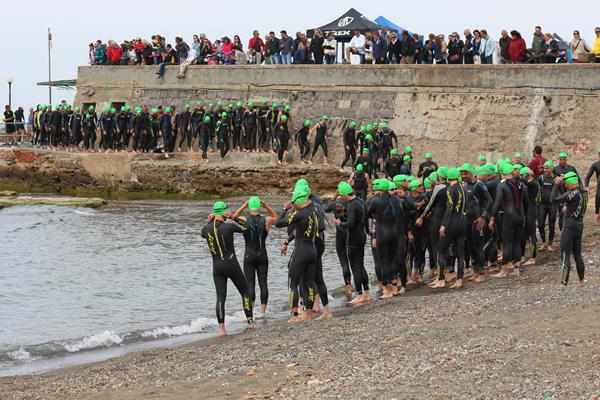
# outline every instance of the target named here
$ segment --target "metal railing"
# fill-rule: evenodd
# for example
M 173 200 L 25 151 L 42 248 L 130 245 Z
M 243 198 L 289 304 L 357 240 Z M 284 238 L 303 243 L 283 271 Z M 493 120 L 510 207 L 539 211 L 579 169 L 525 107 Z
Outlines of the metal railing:
M 33 134 L 33 128 L 31 124 L 26 122 L 0 122 L 0 146 L 3 146 L 13 144 L 28 144 L 31 142 Z M 19 129 L 20 130 L 15 129 L 14 133 L 7 133 L 7 126 L 11 126 L 12 124 L 15 128 L 23 126 L 23 130 Z

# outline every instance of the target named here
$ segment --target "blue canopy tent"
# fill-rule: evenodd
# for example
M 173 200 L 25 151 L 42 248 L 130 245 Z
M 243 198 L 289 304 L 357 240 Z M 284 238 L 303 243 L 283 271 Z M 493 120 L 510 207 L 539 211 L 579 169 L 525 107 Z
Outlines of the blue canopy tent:
M 396 32 L 400 34 L 405 29 L 397 25 L 386 18 L 382 16 L 380 16 L 374 20 L 377 24 L 385 26 L 392 30 L 398 31 Z M 419 40 L 422 44 L 424 41 L 424 37 L 423 35 L 419 35 Z M 409 35 L 413 35 L 413 32 L 408 31 Z

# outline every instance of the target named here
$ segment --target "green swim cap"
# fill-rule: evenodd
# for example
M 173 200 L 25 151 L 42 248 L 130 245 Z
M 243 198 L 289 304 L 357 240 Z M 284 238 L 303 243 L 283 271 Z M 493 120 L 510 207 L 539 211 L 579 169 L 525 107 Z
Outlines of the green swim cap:
M 273 102 L 275 103 L 272 103 L 272 107 L 274 108 L 278 108 L 279 106 L 277 102 Z
M 120 109 L 121 112 L 124 112 L 126 110 L 125 106 L 121 106 Z
M 189 103 L 186 103 L 184 106 L 185 109 L 190 109 L 190 107 L 191 107 Z
M 390 153 L 392 155 L 397 155 L 398 153 L 397 149 L 392 149 Z
M 286 120 L 287 122 L 288 117 L 286 115 L 282 115 L 281 118 L 281 120 L 285 122 Z
M 573 176 L 575 177 L 572 177 L 564 179 L 564 183 L 567 184 L 578 184 L 579 182 L 579 178 L 577 176 Z
M 447 177 L 448 175 L 448 180 L 458 180 L 460 177 L 460 172 L 458 168 L 449 168 L 451 169 L 448 169 Z
M 487 172 L 490 175 L 496 175 L 498 171 L 497 167 L 493 164 L 486 164 Z
M 599 150 L 598 148 L 597 153 L 600 154 L 600 149 Z
M 559 156 L 559 158 L 563 159 L 567 159 L 568 158 L 568 154 L 565 152 L 561 152 Z
M 438 180 L 438 174 L 437 172 L 433 172 L 429 175 L 428 179 L 432 182 L 437 182 Z
M 343 181 L 338 184 L 338 193 L 341 195 L 348 195 L 352 194 L 353 190 L 350 184 L 344 181 Z
M 523 169 L 523 165 L 519 164 L 515 164 L 514 166 L 513 164 L 513 170 L 518 169 L 519 171 L 522 167 Z
M 218 101 L 217 104 L 217 106 L 222 106 L 223 105 L 222 101 Z
M 229 103 L 227 107 L 228 108 L 233 108 L 234 107 L 233 103 Z
M 379 127 L 379 123 L 378 122 L 374 122 L 373 125 L 375 128 Z
M 386 179 L 382 179 L 379 184 L 379 190 L 384 191 L 388 191 L 389 189 L 389 184 L 390 182 Z
M 421 184 L 418 180 L 414 179 L 416 180 L 411 181 L 409 186 L 411 191 L 421 186 Z
M 373 140 L 373 136 L 371 134 L 367 134 L 366 137 L 365 137 L 367 141 L 369 140 Z
M 425 159 L 429 159 L 433 158 L 433 157 L 432 153 L 428 152 L 429 153 L 425 153 L 424 157 Z
M 310 194 L 310 190 L 307 185 L 299 185 L 301 186 L 296 186 L 292 196 L 292 203 L 303 203 L 307 201 Z
M 486 156 L 482 154 L 480 154 L 479 157 L 479 161 L 483 161 L 487 160 Z
M 389 182 L 388 190 L 393 190 L 397 188 L 398 187 L 396 183 L 392 182 Z
M 475 169 L 473 167 L 470 163 L 464 163 L 459 169 L 460 172 L 464 171 L 465 172 L 471 173 L 475 173 Z
M 90 105 L 89 108 L 89 110 L 93 111 L 95 109 L 94 105 Z
M 113 106 L 110 110 L 111 113 L 116 113 L 116 110 Z
M 106 112 L 110 111 L 111 108 L 110 105 L 106 105 L 103 107 L 103 111 Z
M 367 148 L 363 148 L 362 152 L 365 153 L 369 153 L 369 149 Z
M 92 116 L 90 114 L 86 114 L 85 118 L 87 119 L 91 119 Z
M 267 104 L 267 100 L 266 99 L 262 99 L 261 103 L 263 104 Z
M 211 120 L 210 116 L 205 116 L 204 119 L 205 122 L 210 122 Z
M 531 171 L 531 169 L 527 167 L 524 167 L 520 169 L 520 174 L 522 175 L 526 175 L 530 173 Z
M 236 104 L 237 107 L 242 107 L 243 105 L 244 104 L 240 101 L 239 100 Z
M 388 127 L 388 123 L 386 122 L 382 122 L 381 124 L 381 128 L 382 128 L 384 129 Z
M 248 107 L 254 107 L 254 103 L 252 102 L 248 102 Z
M 357 125 L 355 121 L 351 121 L 349 125 L 351 128 L 357 127 L 355 126 Z M 599 152 L 600 154 L 600 149 Z
M 366 129 L 369 131 L 373 129 L 373 128 L 372 124 L 367 124 Z
M 213 214 L 217 217 L 219 217 L 223 215 L 228 209 L 228 207 L 226 203 L 222 201 L 218 201 L 214 203 L 213 208 Z
M 356 170 L 359 171 L 363 171 L 364 168 L 362 164 L 358 164 L 356 167 Z
M 171 111 L 171 107 L 166 107 L 165 110 L 166 113 L 170 113 Z
M 550 160 L 549 160 L 544 163 L 544 167 L 553 168 L 554 168 L 554 165 L 552 161 Z
M 126 106 L 126 111 L 130 111 L 131 110 L 131 106 L 127 105 Z
M 291 106 L 287 104 L 284 106 L 284 110 L 287 111 L 289 111 L 291 108 Z M 326 117 L 325 119 L 327 119 Z
M 328 120 L 329 119 L 328 115 L 324 114 L 322 117 L 323 120 Z
M 227 117 L 228 115 L 229 114 L 225 111 L 223 111 L 221 115 L 221 117 Z
M 405 148 L 405 152 L 408 153 L 412 153 L 413 151 L 412 147 L 408 146 Z
M 399 174 L 399 175 L 394 176 L 393 181 L 398 184 L 399 184 L 403 182 L 408 180 L 408 176 L 403 174 Z
M 501 170 L 502 174 L 506 174 L 504 175 L 511 174 L 514 170 L 514 169 L 513 165 L 509 164 L 504 164 L 503 166 L 502 164 Z
M 433 184 L 429 177 L 427 178 L 425 178 L 423 182 L 425 188 L 430 188 L 434 185 Z
M 564 179 L 572 178 L 573 177 L 577 177 L 577 175 L 574 171 L 570 171 L 564 174 Z
M 212 102 L 210 103 L 209 104 L 209 108 L 210 108 L 214 107 L 214 103 Z
M 486 175 L 488 170 L 486 166 L 479 166 L 475 168 L 475 174 L 478 176 Z
M 447 179 L 448 168 L 444 166 L 443 166 L 439 168 L 437 173 L 439 177 L 444 178 L 442 179 Z
M 259 197 L 255 196 L 251 197 L 250 197 L 248 201 L 248 208 L 253 211 L 259 210 L 261 207 L 261 202 Z
M 374 179 L 372 183 L 372 187 L 373 191 L 377 191 L 380 190 L 380 185 L 381 179 Z
M 367 129 L 367 127 L 363 125 L 361 125 L 360 128 L 360 132 L 365 132 Z
M 79 112 L 80 108 L 79 106 L 75 106 L 74 110 L 75 112 Z
M 295 186 L 296 188 L 300 186 L 309 186 L 308 182 L 305 178 L 301 178 L 297 180 Z
M 408 181 L 412 181 L 416 179 L 415 177 L 411 175 L 407 175 L 407 179 Z
M 202 104 L 205 103 L 201 100 L 196 100 L 196 104 L 197 106 Z
M 521 152 L 515 152 L 514 157 L 515 158 L 521 158 L 522 156 Z
M 407 162 L 411 161 L 411 157 L 410 155 L 406 155 L 403 157 L 403 161 L 406 162 Z

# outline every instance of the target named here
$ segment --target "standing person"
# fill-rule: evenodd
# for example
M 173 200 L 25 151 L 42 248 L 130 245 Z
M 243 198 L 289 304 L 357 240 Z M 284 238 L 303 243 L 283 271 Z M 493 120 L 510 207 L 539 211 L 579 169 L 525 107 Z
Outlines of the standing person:
M 373 54 L 373 40 L 372 33 L 370 32 L 366 32 L 365 35 L 365 64 L 373 64 L 374 59 Z
M 584 39 L 582 39 L 578 30 L 573 31 L 573 38 L 569 45 L 569 48 L 571 52 L 572 57 L 575 63 L 579 63 L 581 55 L 591 52 L 591 49 L 588 45 Z
M 116 138 L 114 146 L 117 150 L 122 150 L 126 151 L 128 149 L 129 141 L 129 121 L 130 117 L 126 110 L 126 106 L 122 106 L 119 113 L 116 116 Z
M 387 159 L 390 155 L 391 151 L 394 147 L 398 147 L 398 139 L 394 131 L 390 129 L 387 122 L 382 122 L 380 128 L 381 126 L 380 136 L 380 140 L 382 147 L 382 158 L 383 160 Z
M 403 162 L 403 160 L 399 157 L 397 149 L 392 149 L 390 152 L 390 157 L 385 159 L 383 168 L 386 178 L 391 179 L 398 175 L 400 175 L 401 171 L 401 167 Z
M 233 127 L 232 125 L 233 135 L 233 151 L 235 152 L 242 151 L 244 147 L 243 122 L 244 116 L 244 112 L 243 103 L 237 100 L 236 107 L 233 111 L 232 119 Z
M 192 114 L 190 110 L 191 107 L 189 103 L 184 104 L 184 110 L 177 115 L 176 122 L 176 126 L 179 133 L 180 138 L 179 142 L 178 151 L 179 152 L 183 151 L 181 149 L 182 143 L 185 143 L 187 151 L 191 151 L 192 145 L 192 127 L 191 129 Z
M 508 33 L 505 29 L 501 31 L 501 36 L 499 40 L 500 54 L 500 59 L 499 63 L 501 64 L 505 64 L 509 63 L 510 59 L 509 52 L 509 48 L 511 41 L 511 37 L 509 37 Z
M 13 135 L 14 140 L 15 133 L 15 118 L 14 113 L 11 109 L 10 105 L 5 105 L 5 110 L 3 114 L 2 119 L 5 124 L 5 134 L 6 132 L 5 141 L 5 145 L 8 146 L 9 144 L 9 136 Z M 10 144 L 14 144 L 14 141 L 13 142 Z
M 528 260 L 523 263 L 523 267 L 536 264 L 537 246 L 536 223 L 539 214 L 538 203 L 541 192 L 540 182 L 534 178 L 533 171 L 527 167 L 523 167 L 520 171 L 522 179 L 526 185 L 528 198 L 526 211 L 525 232 L 523 243 L 524 250 L 526 247 L 526 243 L 529 242 L 530 246 L 530 254 L 527 254 Z M 523 253 L 525 256 L 525 251 Z
M 557 205 L 551 202 L 550 197 L 556 177 L 553 172 L 554 165 L 553 165 L 552 161 L 545 161 L 543 168 L 544 172 L 542 176 L 538 178 L 540 185 L 541 200 L 538 206 L 539 213 L 538 216 L 538 230 L 542 242 L 538 250 L 541 251 L 554 251 L 553 245 L 555 234 L 556 221 L 558 210 Z M 548 242 L 546 242 L 546 234 L 545 229 L 546 219 L 548 219 Z
M 352 285 L 352 274 L 350 268 L 350 263 L 346 247 L 347 239 L 347 230 L 336 225 L 336 251 L 342 270 L 342 274 L 344 282 L 344 290 L 347 300 L 351 299 L 353 290 Z M 348 214 L 348 204 L 340 195 L 338 190 L 332 201 L 328 203 L 324 210 L 327 213 L 333 213 L 334 217 L 334 220 L 339 220 L 346 223 Z
M 253 37 L 249 40 L 248 47 L 248 52 L 251 58 L 254 56 L 255 64 L 259 65 L 262 64 L 263 58 L 263 54 L 266 49 L 266 47 L 259 33 L 256 29 L 253 33 Z
M 336 218 L 335 223 L 337 229 L 341 228 L 347 232 L 346 236 L 345 251 L 347 255 L 354 279 L 357 296 L 349 304 L 360 304 L 372 301 L 372 298 L 369 292 L 369 280 L 368 275 L 364 266 L 364 250 L 366 242 L 365 225 L 364 227 L 365 220 L 364 216 L 365 212 L 365 207 L 363 201 L 359 198 L 354 196 L 352 187 L 346 182 L 340 182 L 338 185 L 338 193 L 347 205 L 347 217 L 345 221 Z
M 355 121 L 351 121 L 348 127 L 344 129 L 342 136 L 344 145 L 345 157 L 342 163 L 340 169 L 342 173 L 347 163 L 351 159 L 352 163 L 351 166 L 355 165 L 356 157 L 356 125 L 357 125 Z
M 84 151 L 87 152 L 90 150 L 90 144 L 91 146 L 91 151 L 94 151 L 93 143 L 91 143 L 91 139 L 95 134 L 96 129 L 96 125 L 94 120 L 91 114 L 87 113 L 86 114 L 82 124 L 83 125 L 84 139 Z
M 551 193 L 551 201 L 559 205 L 559 207 L 565 206 L 565 223 L 561 238 L 560 248 L 561 252 L 562 274 L 562 283 L 565 287 L 568 283 L 571 266 L 571 254 L 574 259 L 579 280 L 578 285 L 583 287 L 584 283 L 585 265 L 582 256 L 581 248 L 582 250 L 583 219 L 587 206 L 588 200 L 587 193 L 582 190 L 578 175 L 571 171 L 556 179 L 556 184 Z M 564 185 L 566 191 L 562 194 L 559 193 L 559 186 Z
M 242 305 L 249 328 L 254 329 L 253 312 L 246 279 L 241 269 L 236 256 L 233 237 L 235 233 L 244 233 L 246 229 L 246 223 L 228 211 L 228 207 L 226 203 L 219 201 L 213 205 L 213 214 L 209 216 L 209 222 L 202 228 L 201 235 L 207 242 L 213 261 L 213 277 L 217 296 L 216 311 L 219 327 L 219 336 L 227 336 L 225 328 L 225 304 L 227 293 L 227 280 L 231 279 L 242 298 Z M 227 220 L 232 221 L 227 224 Z
M 560 50 L 558 42 L 551 33 L 544 33 L 544 37 L 546 45 L 546 53 L 544 57 L 544 63 L 557 63 L 557 58 L 558 60 Z
M 323 115 L 320 121 L 315 124 L 309 131 L 309 136 L 314 136 L 315 137 L 312 154 L 309 163 L 312 164 L 315 155 L 319 147 L 321 147 L 323 151 L 324 157 L 324 166 L 329 166 L 327 161 L 328 153 L 328 149 L 326 137 L 327 135 L 328 121 L 329 117 L 327 115 Z
M 81 107 L 77 106 L 74 108 L 74 112 L 70 120 L 70 129 L 72 133 L 72 140 L 70 145 L 73 150 L 78 150 L 80 144 L 82 140 L 83 136 L 82 137 L 83 117 L 80 112 L 80 108 Z
M 281 36 L 280 45 L 280 49 L 281 63 L 287 65 L 292 64 L 292 55 L 294 46 L 294 42 L 292 38 L 288 36 L 287 32 L 284 30 L 280 31 Z
M 595 30 L 596 38 L 594 44 L 593 50 L 592 51 L 595 55 L 594 63 L 600 63 L 600 27 L 596 27 Z
M 270 64 L 274 65 L 281 64 L 280 49 L 281 44 L 279 39 L 275 35 L 274 31 L 271 31 L 266 42 L 266 46 L 268 50 L 270 59 Z
M 406 30 L 402 30 L 402 36 L 400 46 L 400 53 L 402 57 L 400 61 L 401 64 L 414 64 L 415 56 L 415 46 L 414 39 L 410 36 Z
M 136 153 L 139 151 L 143 150 L 143 144 L 146 134 L 145 129 L 146 129 L 144 116 L 142 112 L 143 111 L 141 107 L 136 107 L 135 114 L 132 119 L 131 125 L 131 129 L 133 138 L 132 144 L 133 152 Z
M 221 119 L 217 122 L 216 133 L 216 138 L 217 136 L 219 151 L 220 149 L 221 162 L 224 163 L 224 159 L 230 149 L 230 132 L 231 128 L 229 114 L 226 110 L 221 113 Z
M 464 44 L 457 32 L 453 32 L 450 36 L 450 40 L 448 44 L 448 64 L 463 64 L 463 56 Z
M 319 29 L 315 29 L 314 32 L 313 37 L 310 42 L 310 47 L 313 57 L 315 64 L 323 64 L 324 52 L 324 37 Z
M 273 135 L 272 128 L 276 121 L 267 121 L 270 114 L 270 110 L 266 99 L 261 100 L 261 106 L 258 108 L 257 115 L 259 125 L 258 128 L 257 151 L 262 151 L 267 149 L 264 147 L 268 147 L 268 138 L 269 130 L 271 130 L 271 135 Z M 271 122 L 271 124 L 268 123 Z
M 277 150 L 278 160 L 278 165 L 282 166 L 285 162 L 283 160 L 284 155 L 287 151 L 289 142 L 290 135 L 289 131 L 288 118 L 286 115 L 282 115 L 280 120 L 277 122 L 273 128 L 273 135 L 277 135 L 277 140 L 278 146 Z
M 275 223 L 278 217 L 276 212 L 258 197 L 252 196 L 233 215 L 245 221 L 245 230 L 243 233 L 245 241 L 245 248 L 243 268 L 249 290 L 249 295 L 252 306 L 254 308 L 256 298 L 255 289 L 257 277 L 260 290 L 260 306 L 261 314 L 265 317 L 268 303 L 268 254 L 265 243 L 270 229 Z M 264 208 L 268 213 L 267 217 L 260 215 L 260 208 Z M 242 212 L 248 208 L 249 215 L 247 218 L 241 217 Z
M 323 44 L 325 63 L 329 65 L 336 63 L 337 55 L 337 41 L 335 40 L 335 36 L 333 31 L 329 31 L 325 40 Z
M 512 64 L 517 64 L 522 63 L 525 59 L 526 48 L 526 44 L 521 35 L 518 31 L 512 29 L 511 33 L 511 38 L 508 49 L 508 62 Z
M 493 40 L 489 35 L 485 29 L 482 29 L 481 32 L 482 39 L 481 44 L 481 63 L 484 64 L 489 64 L 487 65 L 493 64 L 493 56 L 495 49 L 495 44 Z
M 371 186 L 370 178 L 366 173 L 364 169 L 364 165 L 359 163 L 356 166 L 348 181 L 348 183 L 352 186 L 353 190 L 357 197 L 364 201 L 366 200 L 368 191 L 370 190 Z
M 171 107 L 167 106 L 165 109 L 165 112 L 160 115 L 159 122 L 159 127 L 163 140 L 163 152 L 166 158 L 169 158 L 169 152 L 171 148 L 172 134 L 173 129 L 171 121 L 171 111 L 172 113 Z
M 473 41 L 474 37 L 469 29 L 465 29 L 464 32 L 465 37 L 463 54 L 463 58 L 464 64 L 474 64 Z
M 540 64 L 544 62 L 543 60 L 546 53 L 546 45 L 543 33 L 542 34 L 542 29 L 539 25 L 535 27 L 534 35 L 532 41 L 532 51 L 535 64 Z
M 198 130 L 199 146 L 201 150 L 202 159 L 205 163 L 209 163 L 207 156 L 207 151 L 209 147 L 209 143 L 210 139 L 213 135 L 213 128 L 212 119 L 210 115 L 205 115 L 203 121 L 200 125 Z
M 473 41 L 472 39 L 473 50 L 474 64 L 481 64 L 481 48 L 482 40 L 481 35 L 479 30 L 474 30 L 473 33 Z
M 540 145 L 535 145 L 533 152 L 533 158 L 527 166 L 532 170 L 535 178 L 539 178 L 544 172 L 544 168 L 546 160 L 542 155 L 542 149 Z
M 306 320 L 311 320 L 315 296 L 314 289 L 315 281 L 315 273 L 317 258 L 317 251 L 315 245 L 315 240 L 318 234 L 318 226 L 313 222 L 318 220 L 317 212 L 312 200 L 309 199 L 310 191 L 307 184 L 297 186 L 294 190 L 290 203 L 286 203 L 283 210 L 278 219 L 275 226 L 279 228 L 290 227 L 293 231 L 293 236 L 295 243 L 295 247 L 289 263 L 288 278 L 290 293 L 290 303 L 291 315 L 290 322 L 299 321 L 298 305 L 299 295 L 298 287 L 302 282 L 305 312 L 304 316 Z M 288 241 L 284 243 L 282 254 L 287 249 Z M 295 211 L 288 215 L 288 211 L 293 207 Z
M 22 107 L 18 107 L 14 114 L 15 122 L 15 131 L 13 135 L 13 141 L 16 145 L 19 143 L 23 143 L 23 140 L 25 132 L 25 121 L 24 110 Z
M 412 36 L 413 41 L 415 46 L 415 64 L 421 64 L 421 60 L 424 58 L 423 49 L 424 45 L 422 41 L 417 33 L 413 33 Z
M 522 250 L 521 243 L 524 229 L 525 219 L 525 210 L 527 199 L 527 195 L 525 187 L 520 181 L 514 177 L 514 167 L 508 163 L 503 165 L 501 171 L 504 176 L 504 180 L 498 185 L 492 215 L 488 226 L 490 230 L 495 230 L 495 221 L 501 209 L 503 210 L 502 229 L 500 233 L 503 253 L 502 260 L 502 268 L 500 272 L 493 277 L 504 278 L 508 276 L 508 270 L 514 267 L 514 274 L 518 276 L 520 273 L 520 266 L 522 254 Z
M 447 64 L 446 56 L 442 35 L 437 35 L 439 36 L 435 36 L 433 43 L 431 43 L 431 50 L 433 54 L 433 57 L 435 64 Z
M 392 64 L 399 64 L 402 57 L 400 52 L 401 48 L 401 43 L 398 39 L 396 32 L 391 32 L 390 37 L 387 48 L 387 60 Z
M 258 117 L 256 108 L 253 102 L 248 102 L 246 111 L 244 115 L 244 130 L 246 134 L 246 142 L 245 147 L 246 151 L 255 152 L 256 148 Z
M 594 174 L 596 175 L 596 183 L 595 206 L 595 212 L 596 224 L 600 226 L 600 149 L 598 149 L 597 152 L 599 160 L 593 163 L 590 168 L 586 176 L 584 185 L 586 192 L 590 192 L 590 186 L 589 188 L 590 181 Z
M 553 174 L 558 177 L 559 176 L 564 176 L 568 172 L 575 172 L 579 176 L 578 172 L 574 166 L 568 164 L 568 153 L 562 151 L 559 155 L 559 164 L 553 168 Z M 558 219 L 559 224 L 559 228 L 562 232 L 564 220 L 564 214 L 562 208 L 559 208 L 558 211 L 559 221 Z M 560 190 L 564 190 L 563 186 Z
M 433 157 L 432 153 L 428 152 L 424 154 L 425 161 L 420 164 L 418 169 L 417 176 L 419 177 L 423 177 L 423 179 L 427 178 L 432 173 L 438 170 L 438 166 L 436 162 L 433 161 Z
M 359 64 L 365 64 L 365 46 L 366 40 L 365 35 L 361 34 L 360 29 L 355 29 L 354 34 L 348 45 L 346 49 L 346 59 L 343 61 L 349 63 L 351 59 L 350 58 L 351 54 L 359 56 Z
M 295 139 L 299 147 L 300 157 L 301 163 L 307 163 L 306 158 L 310 153 L 310 143 L 308 139 L 310 128 L 312 121 L 308 119 L 304 121 L 303 126 L 297 131 L 295 135 Z

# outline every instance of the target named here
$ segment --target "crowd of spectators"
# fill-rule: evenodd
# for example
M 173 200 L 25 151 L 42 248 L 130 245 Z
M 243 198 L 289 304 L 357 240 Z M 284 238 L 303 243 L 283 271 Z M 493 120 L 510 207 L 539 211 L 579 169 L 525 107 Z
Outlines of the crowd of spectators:
M 336 64 L 340 54 L 342 63 L 349 63 L 353 55 L 360 64 L 485 64 L 535 63 L 600 62 L 600 27 L 595 28 L 596 40 L 591 47 L 581 37 L 579 31 L 574 31 L 572 42 L 562 45 L 553 34 L 543 32 L 541 26 L 536 26 L 529 47 L 519 31 L 502 30 L 497 41 L 484 29 L 465 29 L 462 37 L 457 31 L 450 34 L 430 34 L 422 40 L 417 34 L 410 34 L 406 31 L 398 32 L 384 28 L 380 31 L 364 32 L 357 30 L 345 47 L 343 54 L 333 32 L 322 33 L 319 29 L 315 29 L 310 40 L 304 32 L 297 32 L 294 39 L 284 30 L 277 36 L 273 31 L 263 37 L 255 30 L 245 46 L 238 34 L 231 39 L 227 36 L 212 41 L 204 34 L 194 35 L 189 45 L 180 37 L 176 37 L 173 45 L 167 42 L 164 36 L 155 35 L 148 41 L 139 37 L 133 40 L 125 40 L 120 44 L 110 39 L 106 45 L 100 40 L 89 44 L 89 62 L 93 65 L 157 65 L 157 77 L 162 78 L 166 65 L 179 65 L 179 78 L 184 78 L 188 65 L 272 64 Z

